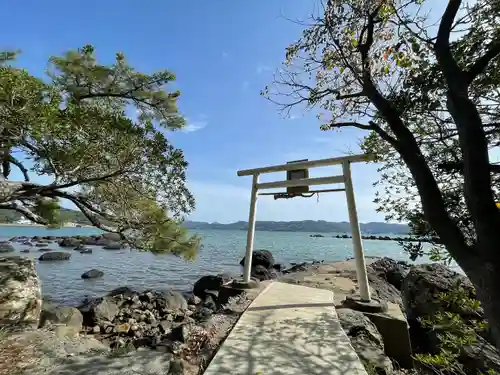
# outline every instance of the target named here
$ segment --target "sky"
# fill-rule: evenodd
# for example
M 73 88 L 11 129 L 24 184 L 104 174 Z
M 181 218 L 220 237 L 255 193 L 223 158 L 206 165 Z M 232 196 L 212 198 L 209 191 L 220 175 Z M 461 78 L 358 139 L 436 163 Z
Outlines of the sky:
M 286 47 L 300 37 L 301 27 L 292 19 L 304 19 L 315 9 L 313 0 L 199 1 L 189 0 L 144 1 L 120 0 L 73 2 L 53 0 L 43 2 L 34 0 L 16 1 L 0 0 L 4 33 L 0 33 L 0 49 L 21 49 L 19 64 L 35 75 L 42 76 L 49 57 L 88 44 L 94 45 L 98 58 L 104 62 L 112 62 L 116 52 L 123 52 L 131 65 L 140 71 L 170 70 L 178 76 L 176 86 L 182 92 L 178 106 L 189 122 L 185 129 L 169 136 L 175 146 L 182 148 L 189 163 L 188 186 L 196 197 L 197 207 L 190 220 L 226 223 L 248 219 L 251 177 L 237 177 L 237 170 L 285 163 L 291 160 L 329 158 L 360 150 L 358 145 L 363 133 L 356 130 L 337 132 L 320 132 L 318 121 L 312 113 L 297 111 L 285 119 L 276 106 L 259 95 L 261 88 L 272 82 L 273 74 L 283 61 Z M 258 197 L 257 220 L 314 220 L 343 221 L 348 219 L 344 192 L 324 194 L 309 199 L 301 198 L 275 201 L 272 197 Z M 353 179 L 360 222 L 383 221 L 384 215 L 375 212 L 373 183 L 378 179 L 377 166 L 359 163 L 352 166 Z M 310 171 L 312 177 L 341 174 L 340 167 L 328 167 Z M 262 181 L 286 179 L 285 172 L 262 176 Z

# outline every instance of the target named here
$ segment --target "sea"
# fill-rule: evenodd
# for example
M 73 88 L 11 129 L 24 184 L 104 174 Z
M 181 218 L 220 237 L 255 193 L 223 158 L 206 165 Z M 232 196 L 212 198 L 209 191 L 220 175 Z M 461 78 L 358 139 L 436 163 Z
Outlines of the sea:
M 110 251 L 94 246 L 92 254 L 83 254 L 73 251 L 69 261 L 47 262 L 36 262 L 37 271 L 42 283 L 43 297 L 55 303 L 71 306 L 79 304 L 82 300 L 103 295 L 116 287 L 127 286 L 140 290 L 149 289 L 172 289 L 182 291 L 189 291 L 196 280 L 204 275 L 222 273 L 240 275 L 243 270 L 239 263 L 245 253 L 246 239 L 246 231 L 232 230 L 199 230 L 194 232 L 202 238 L 202 247 L 194 261 L 189 261 L 170 255 L 156 255 L 131 249 Z M 298 232 L 278 232 L 256 231 L 254 248 L 270 250 L 278 263 L 285 264 L 302 262 L 323 261 L 327 262 L 344 260 L 353 256 L 351 239 L 334 239 L 335 233 L 326 234 L 322 237 L 309 237 L 314 233 Z M 67 236 L 100 234 L 99 230 L 92 228 L 71 228 L 53 229 L 31 226 L 2 226 L 0 230 L 0 240 L 7 240 L 15 236 Z M 388 257 L 400 260 L 409 260 L 407 255 L 395 241 L 363 240 L 365 256 Z M 16 252 L 2 255 L 19 255 L 36 259 L 41 255 L 38 248 L 33 247 L 30 253 L 17 253 L 27 246 L 13 242 Z M 81 274 L 95 268 L 105 272 L 101 279 L 87 280 L 81 279 Z M 59 251 L 72 251 L 61 248 L 54 242 L 50 247 Z M 421 258 L 418 262 L 429 261 Z

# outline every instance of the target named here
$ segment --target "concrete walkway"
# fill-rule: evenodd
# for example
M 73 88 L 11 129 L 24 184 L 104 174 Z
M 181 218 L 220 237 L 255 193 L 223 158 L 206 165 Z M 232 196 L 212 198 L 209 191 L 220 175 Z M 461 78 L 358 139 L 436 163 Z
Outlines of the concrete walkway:
M 334 306 L 334 295 L 330 291 L 277 282 L 273 282 L 257 297 L 243 314 L 206 370 L 204 375 L 318 375 L 367 375 L 365 370 L 340 324 Z

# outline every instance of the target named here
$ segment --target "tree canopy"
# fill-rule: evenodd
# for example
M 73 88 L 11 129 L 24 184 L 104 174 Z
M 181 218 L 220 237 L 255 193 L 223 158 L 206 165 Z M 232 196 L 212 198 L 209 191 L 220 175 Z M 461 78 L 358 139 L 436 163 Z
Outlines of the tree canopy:
M 408 221 L 415 235 L 439 237 L 439 246 L 455 259 L 477 287 L 496 338 L 500 348 L 500 296 L 496 291 L 500 269 L 500 257 L 497 250 L 500 213 L 495 203 L 499 199 L 499 166 L 494 160 L 498 153 L 500 129 L 500 0 L 430 2 L 423 0 L 328 0 L 308 22 L 300 39 L 287 48 L 285 62 L 276 74 L 274 83 L 263 90 L 263 94 L 285 111 L 297 106 L 317 108 L 323 131 L 351 127 L 367 131 L 361 149 L 376 155 L 381 165 L 381 179 L 375 184 L 379 187 L 376 199 L 380 211 L 388 212 L 388 218 Z M 422 246 L 409 248 L 414 257 L 423 254 Z M 440 253 L 438 246 L 432 255 Z
M 35 77 L 26 70 L 15 66 L 16 52 L 0 52 L 0 208 L 17 211 L 33 222 L 48 225 L 59 225 L 60 201 L 67 200 L 79 209 L 94 226 L 103 230 L 118 233 L 134 247 L 158 253 L 166 252 L 191 257 L 195 255 L 199 242 L 196 237 L 190 237 L 181 225 L 183 217 L 194 208 L 194 198 L 187 189 L 185 172 L 187 165 L 182 151 L 170 144 L 165 131 L 181 129 L 186 122 L 176 107 L 180 91 L 167 91 L 167 86 L 175 80 L 175 75 L 166 70 L 149 74 L 138 72 L 129 65 L 123 54 L 118 53 L 112 65 L 98 63 L 92 46 L 85 47 L 50 59 L 46 78 Z M 33 176 L 47 176 L 52 182 L 44 184 L 33 181 Z M 23 180 L 11 180 L 12 169 L 18 169 Z

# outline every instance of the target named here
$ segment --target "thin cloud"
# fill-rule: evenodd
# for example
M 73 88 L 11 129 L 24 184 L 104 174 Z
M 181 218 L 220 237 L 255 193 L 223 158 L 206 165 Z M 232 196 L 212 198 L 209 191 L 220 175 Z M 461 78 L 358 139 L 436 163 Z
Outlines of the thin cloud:
M 180 130 L 185 133 L 190 133 L 198 131 L 204 128 L 208 125 L 208 122 L 206 121 L 196 121 L 192 122 L 188 122 L 188 124 Z
M 250 82 L 248 81 L 243 81 L 242 85 L 242 89 L 244 90 L 248 89 L 248 88 L 250 84 Z
M 222 54 L 221 54 L 224 59 L 225 59 L 229 58 L 229 54 L 227 52 L 223 51 Z

